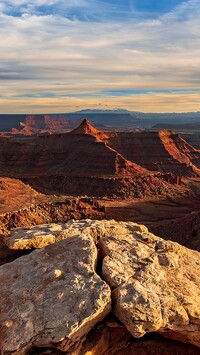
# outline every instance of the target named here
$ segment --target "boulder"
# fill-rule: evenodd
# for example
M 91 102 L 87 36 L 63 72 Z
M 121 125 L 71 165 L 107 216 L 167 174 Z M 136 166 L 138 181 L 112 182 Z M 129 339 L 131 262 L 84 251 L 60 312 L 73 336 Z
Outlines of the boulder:
M 97 249 L 91 236 L 82 234 L 81 236 L 75 236 L 31 253 L 16 260 L 0 267 L 0 297 L 2 301 L 0 307 L 0 341 L 2 354 L 24 355 L 31 347 L 54 347 L 65 351 L 69 351 L 78 344 L 95 324 L 100 321 L 110 312 L 111 306 L 110 288 L 95 272 L 97 261 Z
M 48 245 L 73 236 L 82 234 L 82 233 L 91 235 L 95 241 L 104 236 L 117 235 L 117 234 L 121 235 L 136 231 L 147 232 L 148 230 L 145 226 L 141 225 L 131 222 L 117 222 L 117 223 L 113 220 L 105 220 L 101 221 L 87 219 L 78 221 L 72 220 L 66 223 L 62 224 L 53 224 L 55 223 L 41 225 L 32 227 L 22 228 L 17 228 L 12 230 L 10 235 L 5 237 L 4 241 L 7 246 L 11 249 L 18 250 L 37 248 L 42 248 Z
M 102 270 L 104 278 L 113 290 L 112 293 L 114 312 L 117 317 L 126 327 L 134 337 L 138 338 L 143 336 L 149 332 L 157 332 L 167 337 L 200 346 L 200 253 L 190 250 L 176 243 L 165 241 L 157 237 L 150 233 L 145 233 L 135 232 L 135 233 L 124 235 L 115 235 L 102 238 L 99 243 L 104 257 Z
M 5 350 L 9 353 L 20 355 L 33 346 L 52 346 L 72 354 L 82 354 L 80 349 L 84 341 L 85 334 L 110 311 L 110 288 L 112 292 L 113 310 L 115 315 L 124 325 L 134 338 L 139 338 L 147 333 L 156 332 L 170 338 L 200 346 L 200 254 L 173 242 L 165 241 L 149 232 L 146 227 L 130 222 L 80 220 L 68 222 L 64 224 L 54 224 L 38 226 L 27 229 L 15 229 L 6 240 L 8 245 L 14 249 L 22 249 L 47 247 L 35 251 L 9 264 L 0 267 L 0 281 L 2 285 L 0 292 L 0 298 L 5 300 L 2 306 L 0 320 L 3 331 L 0 340 Z M 101 341 L 93 344 L 94 353 L 107 346 L 108 334 L 104 330 Z M 105 282 L 100 279 L 95 273 L 95 266 L 97 262 L 97 249 L 94 243 L 98 244 L 99 254 L 99 260 L 98 267 Z M 50 242 L 55 244 L 47 246 Z

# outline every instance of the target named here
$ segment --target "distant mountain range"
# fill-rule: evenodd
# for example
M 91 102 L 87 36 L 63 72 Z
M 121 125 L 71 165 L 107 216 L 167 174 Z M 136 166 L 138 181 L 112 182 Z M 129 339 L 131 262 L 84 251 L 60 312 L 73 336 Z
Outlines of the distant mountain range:
M 124 110 L 125 109 L 107 110 L 83 110 L 69 113 L 47 114 L 35 115 L 31 115 L 38 123 L 35 126 L 40 126 L 39 122 L 44 121 L 44 116 L 46 121 L 57 120 L 63 120 L 67 121 L 64 127 L 69 129 L 73 129 L 74 125 L 73 121 L 75 120 L 76 124 L 85 118 L 87 118 L 98 128 L 109 130 L 130 130 L 147 128 L 148 129 L 158 124 L 166 124 L 171 130 L 171 124 L 193 124 L 200 123 L 200 112 L 176 113 L 146 113 Z M 9 132 L 13 129 L 21 130 L 22 126 L 26 124 L 27 117 L 30 117 L 30 115 L 21 114 L 0 114 L 0 131 Z M 51 126 L 55 126 L 52 122 Z M 45 125 L 42 129 L 46 129 Z

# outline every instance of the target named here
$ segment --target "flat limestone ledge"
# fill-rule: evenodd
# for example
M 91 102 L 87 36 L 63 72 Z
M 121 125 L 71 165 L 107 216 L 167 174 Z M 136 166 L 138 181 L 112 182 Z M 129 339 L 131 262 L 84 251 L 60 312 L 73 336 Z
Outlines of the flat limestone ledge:
M 1 302 L 0 325 L 0 349 L 2 353 L 20 355 L 24 355 L 29 348 L 36 347 L 51 346 L 66 351 L 83 338 L 95 324 L 103 319 L 111 311 L 111 292 L 109 286 L 96 274 L 95 269 L 97 261 L 97 249 L 91 236 L 82 234 L 81 236 L 75 236 L 42 249 L 33 251 L 31 254 L 21 257 L 13 262 L 0 267 L 0 298 Z
M 167 337 L 194 344 L 200 347 L 200 253 L 186 248 L 176 243 L 165 241 L 157 237 L 150 233 L 138 233 L 137 236 L 132 234 L 103 237 L 99 242 L 104 257 L 102 271 L 104 279 L 113 289 L 112 296 L 114 307 L 114 312 L 117 317 L 136 338 L 144 335 L 149 332 L 158 332 Z
M 131 222 L 117 222 L 113 220 L 105 220 L 101 221 L 87 219 L 78 221 L 72 220 L 66 223 L 62 224 L 48 224 L 36 226 L 28 228 L 17 228 L 12 230 L 9 236 L 5 237 L 4 240 L 5 243 L 8 247 L 10 249 L 18 250 L 38 248 L 42 248 L 54 243 L 68 238 L 74 236 L 82 234 L 82 233 L 91 235 L 95 241 L 104 236 L 117 235 L 127 234 L 135 232 L 148 232 L 148 230 L 145 226 L 141 225 Z

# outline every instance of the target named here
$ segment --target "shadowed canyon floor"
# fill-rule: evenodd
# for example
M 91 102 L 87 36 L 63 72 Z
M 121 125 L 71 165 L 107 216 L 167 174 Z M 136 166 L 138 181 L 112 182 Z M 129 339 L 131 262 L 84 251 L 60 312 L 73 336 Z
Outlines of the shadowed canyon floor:
M 161 198 L 128 200 L 124 201 L 102 200 L 101 202 L 105 207 L 105 214 L 106 218 L 111 219 L 113 218 L 120 221 L 132 221 L 146 225 L 152 232 L 166 239 L 166 238 L 180 243 L 190 248 L 200 250 L 200 228 L 199 224 L 200 216 L 200 179 L 196 178 L 187 180 L 187 183 L 190 189 L 189 193 L 181 196 Z

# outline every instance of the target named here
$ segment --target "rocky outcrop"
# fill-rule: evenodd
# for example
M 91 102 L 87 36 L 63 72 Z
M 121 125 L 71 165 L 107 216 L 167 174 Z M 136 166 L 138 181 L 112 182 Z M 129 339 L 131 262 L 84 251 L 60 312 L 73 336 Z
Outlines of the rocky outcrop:
M 11 250 L 7 247 L 3 241 L 3 236 L 8 235 L 11 229 L 19 227 L 29 227 L 46 223 L 64 223 L 72 219 L 78 219 L 89 218 L 100 219 L 104 218 L 105 214 L 105 209 L 95 199 L 83 198 L 71 199 L 62 199 L 44 203 L 31 204 L 26 207 L 10 212 L 0 213 L 0 265 L 14 260 L 24 254 L 28 251 Z
M 86 220 L 75 221 L 73 220 L 68 222 L 64 224 L 48 224 L 37 226 L 25 228 L 17 228 L 12 230 L 9 236 L 6 237 L 5 240 L 6 245 L 11 249 L 18 250 L 37 248 L 42 248 L 46 246 L 71 237 L 74 236 L 84 234 L 91 235 L 94 241 L 97 243 L 99 239 L 105 236 L 119 235 L 124 235 L 135 232 L 147 233 L 148 229 L 144 226 L 131 222 L 117 222 L 117 223 L 113 220 L 104 220 L 102 221 L 86 219 Z
M 20 355 L 25 354 L 31 347 L 38 346 L 49 346 L 73 353 L 73 347 L 77 345 L 95 324 L 100 321 L 110 312 L 111 306 L 110 290 L 107 284 L 98 277 L 95 271 L 97 261 L 97 250 L 91 237 L 87 235 L 76 236 L 52 245 L 46 248 L 32 252 L 30 255 L 22 257 L 9 264 L 9 269 L 6 265 L 0 267 L 0 299 L 5 301 L 1 304 L 0 325 L 1 323 L 0 341 L 2 353 Z
M 25 229 L 16 229 L 6 241 L 10 248 L 19 249 L 40 248 L 63 239 L 69 241 L 89 234 L 100 248 L 100 255 L 103 260 L 102 273 L 104 279 L 111 288 L 115 314 L 136 339 L 150 332 L 158 332 L 167 337 L 200 346 L 200 256 L 198 252 L 190 250 L 176 243 L 165 241 L 149 232 L 147 228 L 130 222 L 100 221 L 87 221 L 71 221 L 63 225 L 51 225 L 35 227 L 29 230 Z
M 136 233 L 126 235 L 114 235 L 110 237 L 103 237 L 100 241 L 100 246 L 103 252 L 104 257 L 102 270 L 104 278 L 113 290 L 112 294 L 114 305 L 114 313 L 132 334 L 136 338 L 144 336 L 147 332 L 158 332 L 167 337 L 200 346 L 200 256 L 198 252 L 189 250 L 175 243 L 165 241 L 149 233 Z
M 68 221 L 71 219 L 79 219 L 88 218 L 101 219 L 105 216 L 105 211 L 104 207 L 99 204 L 97 200 L 88 198 L 71 198 L 61 200 L 44 203 L 32 204 L 26 207 L 12 212 L 2 213 L 0 215 L 0 235 L 7 235 L 12 228 L 31 226 L 38 225 L 46 223 L 63 223 Z
M 91 135 L 97 138 L 103 136 L 106 138 L 107 137 L 106 132 L 101 131 L 97 129 L 86 119 L 84 119 L 79 126 L 70 132 L 70 134 L 75 135 Z

